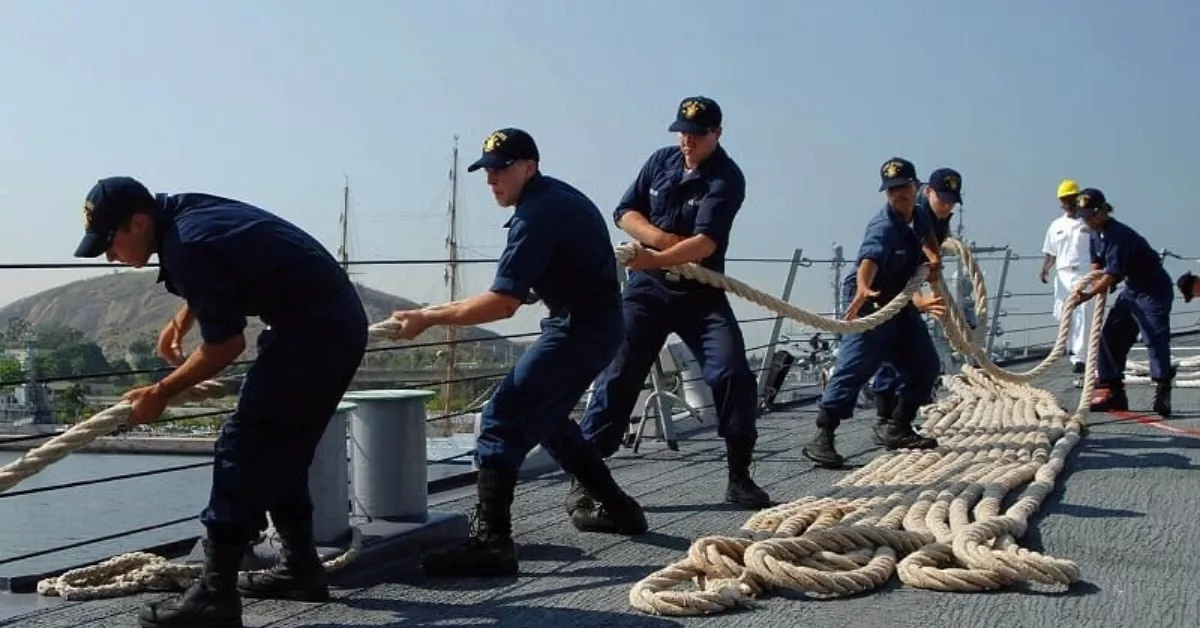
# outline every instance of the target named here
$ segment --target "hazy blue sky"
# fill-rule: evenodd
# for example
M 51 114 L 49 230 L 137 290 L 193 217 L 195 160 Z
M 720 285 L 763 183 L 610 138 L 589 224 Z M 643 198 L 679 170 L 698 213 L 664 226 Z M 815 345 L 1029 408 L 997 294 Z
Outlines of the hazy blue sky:
M 528 129 L 541 144 L 544 171 L 578 185 L 608 213 L 651 150 L 674 140 L 666 130 L 680 97 L 703 93 L 719 100 L 726 113 L 725 145 L 746 171 L 749 198 L 735 225 L 731 255 L 789 257 L 795 246 L 824 259 L 835 241 L 853 255 L 868 217 L 880 208 L 877 167 L 893 154 L 913 159 L 922 175 L 948 164 L 964 173 L 967 235 L 981 244 L 1010 245 L 1023 254 L 1038 251 L 1047 224 L 1057 213 L 1053 190 L 1064 175 L 1104 189 L 1118 213 L 1157 246 L 1200 257 L 1192 185 L 1200 141 L 1197 114 L 1200 3 L 1147 0 L 1135 3 L 1066 1 L 750 2 L 412 1 L 5 1 L 0 4 L 0 202 L 6 226 L 2 262 L 67 262 L 81 232 L 81 198 L 97 177 L 119 173 L 139 176 L 153 191 L 206 191 L 253 201 L 308 228 L 332 249 L 336 247 L 343 175 L 352 185 L 353 258 L 442 258 L 452 136 L 460 134 L 462 239 L 467 257 L 496 256 L 503 242 L 506 211 L 495 208 L 480 174 L 464 173 L 488 131 L 510 124 Z M 440 267 L 371 268 L 362 278 L 368 284 L 419 300 L 444 300 Z M 0 285 L 2 303 L 84 273 L 9 271 Z M 803 272 L 795 301 L 815 309 L 828 307 L 828 269 L 816 266 Z M 733 264 L 729 273 L 776 292 L 786 269 Z M 1017 288 L 1034 289 L 1035 262 L 1014 266 Z M 481 265 L 467 275 L 469 291 L 486 289 L 492 267 Z M 533 328 L 539 309 L 500 329 Z M 763 310 L 739 303 L 738 311 L 753 317 Z

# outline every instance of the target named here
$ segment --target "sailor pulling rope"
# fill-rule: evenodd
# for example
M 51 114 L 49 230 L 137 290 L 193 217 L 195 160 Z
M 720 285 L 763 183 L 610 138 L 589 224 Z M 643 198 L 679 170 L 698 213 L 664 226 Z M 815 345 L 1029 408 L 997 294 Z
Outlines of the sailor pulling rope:
M 1063 353 L 1067 327 L 1062 326 L 1053 351 L 1040 365 L 1022 374 L 999 369 L 969 339 L 971 333 L 952 301 L 941 321 L 955 349 L 977 360 L 983 370 L 967 367 L 950 381 L 951 398 L 926 409 L 926 428 L 945 441 L 937 451 L 887 454 L 837 484 L 833 497 L 811 497 L 757 512 L 743 528 L 745 532 L 774 534 L 770 540 L 712 537 L 697 540 L 687 558 L 639 582 L 630 592 L 631 605 L 648 613 L 699 614 L 745 605 L 770 587 L 785 586 L 829 594 L 845 594 L 878 586 L 890 577 L 899 554 L 907 556 L 897 567 L 904 582 L 947 590 L 983 590 L 1025 579 L 1064 583 L 1078 578 L 1073 564 L 1020 549 L 1013 540 L 1023 534 L 1028 519 L 1048 493 L 1068 451 L 1079 438 L 1085 405 L 1068 418 L 1049 393 L 1026 385 Z M 39 583 L 39 593 L 73 599 L 95 599 L 166 587 L 184 587 L 199 574 L 199 566 L 172 564 L 152 555 L 134 552 Z M 694 264 L 671 267 L 670 272 L 720 288 L 791 319 L 827 332 L 856 333 L 874 328 L 903 309 L 928 275 L 921 269 L 898 296 L 872 315 L 851 321 L 826 318 L 788 304 L 739 281 Z M 131 406 L 122 402 L 89 418 L 0 469 L 0 491 L 6 490 L 125 423 Z M 986 321 L 986 294 L 981 273 L 966 247 L 949 238 L 944 247 L 961 256 L 971 273 L 978 318 Z M 204 382 L 171 401 L 176 404 L 224 396 L 231 391 L 220 382 Z M 330 570 L 346 566 L 357 554 L 362 538 L 355 528 L 349 550 L 324 564 Z M 389 319 L 369 327 L 372 341 L 391 340 L 397 321 Z M 998 514 L 1003 495 L 1033 479 L 1021 498 L 1003 515 Z M 1089 366 L 1094 362 L 1104 310 L 1102 294 L 1089 347 Z M 620 245 L 615 253 L 623 264 L 637 254 L 632 245 Z M 691 579 L 702 588 L 694 592 L 673 591 L 669 588 Z M 976 522 L 968 522 L 967 509 L 974 505 Z M 888 491 L 901 478 L 907 488 Z M 950 297 L 940 280 L 935 289 Z M 957 561 L 962 567 L 945 568 Z

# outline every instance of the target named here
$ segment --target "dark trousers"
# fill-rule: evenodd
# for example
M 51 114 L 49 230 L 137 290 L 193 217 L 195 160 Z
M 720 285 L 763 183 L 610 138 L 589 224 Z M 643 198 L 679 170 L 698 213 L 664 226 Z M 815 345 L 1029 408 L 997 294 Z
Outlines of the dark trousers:
M 916 307 L 909 304 L 896 315 L 876 328 L 860 333 L 843 335 L 833 373 L 819 403 L 824 412 L 819 415 L 818 427 L 836 428 L 841 420 L 853 416 L 855 403 L 861 388 L 886 360 L 896 371 L 897 392 L 901 400 L 912 407 L 927 403 L 940 370 L 940 362 L 925 323 Z M 864 316 L 871 312 L 865 309 L 860 315 Z
M 1116 298 L 1103 325 L 1096 371 L 1097 382 L 1107 384 L 1123 381 L 1127 356 L 1140 331 L 1145 340 L 1152 379 L 1158 381 L 1171 379 L 1173 375 L 1170 351 L 1170 315 L 1172 308 L 1173 294 L 1153 295 L 1125 288 Z
M 569 415 L 596 376 L 612 359 L 622 335 L 620 319 L 614 314 L 608 324 L 594 327 L 565 325 L 552 319 L 543 322 L 541 335 L 503 380 L 482 412 L 480 433 L 476 445 L 476 461 L 480 468 L 516 473 L 533 447 L 539 443 L 568 473 L 578 476 L 578 469 L 603 463 L 594 447 L 583 439 L 579 426 Z
M 258 357 L 245 378 L 235 412 L 225 423 L 216 442 L 211 497 L 200 518 L 216 541 L 229 544 L 251 542 L 267 524 L 265 516 L 269 512 L 277 528 L 311 527 L 312 503 L 308 488 L 308 472 L 316 447 L 361 362 L 367 343 L 367 319 L 354 289 L 349 288 L 333 298 L 325 299 L 309 317 L 263 332 Z
M 757 385 L 746 358 L 743 337 L 726 295 L 716 290 L 677 291 L 663 288 L 656 279 L 632 273 L 623 293 L 623 309 L 626 333 L 615 358 L 596 382 L 593 398 L 580 423 L 585 438 L 595 443 L 601 455 L 607 457 L 616 453 L 628 428 L 632 411 L 655 359 L 670 333 L 677 334 L 699 362 L 704 380 L 712 390 L 718 422 L 718 436 L 753 444 L 756 440 Z

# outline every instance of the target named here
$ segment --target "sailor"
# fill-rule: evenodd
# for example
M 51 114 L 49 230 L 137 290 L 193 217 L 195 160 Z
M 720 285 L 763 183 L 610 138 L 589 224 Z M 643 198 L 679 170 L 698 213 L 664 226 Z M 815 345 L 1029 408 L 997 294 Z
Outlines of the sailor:
M 507 224 L 507 242 L 489 290 L 467 299 L 433 308 L 395 312 L 392 316 L 403 324 L 398 336 L 409 340 L 432 326 L 475 325 L 510 318 L 534 291 L 550 312 L 541 322 L 542 333 L 503 380 L 483 410 L 476 448 L 478 502 L 475 532 L 467 545 L 427 555 L 423 568 L 433 576 L 480 577 L 517 574 L 518 564 L 510 514 L 518 472 L 530 450 L 539 443 L 562 467 L 588 489 L 602 505 L 593 511 L 574 513 L 571 522 L 580 530 L 635 535 L 648 530 L 641 506 L 618 487 L 596 448 L 584 440 L 570 413 L 598 373 L 613 359 L 623 334 L 615 256 L 603 216 L 590 199 L 569 184 L 539 172 L 540 153 L 533 138 L 522 129 L 506 128 L 491 133 L 484 142 L 481 157 L 468 168 L 469 173 L 483 168 L 497 205 L 516 208 Z
M 840 468 L 845 461 L 834 446 L 834 434 L 841 421 L 851 416 L 861 388 L 885 360 L 892 364 L 900 381 L 896 406 L 889 418 L 876 423 L 876 438 L 889 449 L 909 448 L 930 449 L 937 446 L 936 440 L 918 434 L 911 428 L 918 408 L 930 400 L 940 365 L 928 329 L 916 306 L 909 302 L 894 316 L 867 332 L 843 334 L 834 371 L 818 405 L 817 433 L 814 439 L 803 447 L 804 455 L 825 468 Z M 940 249 L 932 228 L 932 214 L 916 210 L 917 177 L 914 165 L 906 159 L 895 157 L 882 164 L 880 190 L 886 193 L 887 204 L 867 225 L 858 256 L 858 272 L 847 275 L 843 283 L 843 294 L 849 303 L 845 320 L 852 320 L 874 312 L 897 296 L 923 264 L 929 264 L 931 281 L 937 281 L 941 260 Z
M 1140 332 L 1146 343 L 1151 377 L 1155 384 L 1152 410 L 1164 418 L 1171 414 L 1171 388 L 1174 375 L 1170 352 L 1170 316 L 1175 287 L 1162 264 L 1162 260 L 1143 237 L 1127 225 L 1111 217 L 1113 210 L 1102 191 L 1094 188 L 1085 188 L 1076 196 L 1077 212 L 1091 230 L 1090 251 L 1092 270 L 1103 270 L 1103 276 L 1078 290 L 1084 302 L 1124 281 L 1125 287 L 1116 298 L 1105 320 L 1101 333 L 1098 362 L 1095 368 L 1095 394 L 1089 408 L 1094 411 L 1129 410 L 1123 379 L 1127 355 Z
M 210 501 L 199 517 L 206 529 L 204 574 L 181 597 L 145 604 L 139 617 L 142 627 L 242 626 L 239 591 L 245 596 L 320 601 L 329 599 L 326 575 L 314 545 L 308 470 L 316 447 L 365 354 L 368 321 L 354 286 L 337 262 L 318 241 L 280 217 L 241 202 L 202 193 L 152 194 L 139 182 L 126 176 L 101 179 L 88 193 L 84 206 L 85 234 L 75 253 L 78 258 L 100 256 L 141 269 L 156 254 L 160 265 L 158 281 L 186 302 L 159 335 L 164 358 L 177 368 L 156 384 L 134 389 L 123 397 L 132 404 L 129 425 L 146 424 L 159 418 L 169 400 L 198 383 L 214 377 L 244 351 L 246 316 L 257 316 L 272 329 L 259 338 L 257 358 L 244 379 L 235 411 L 225 422 L 216 441 Z M 241 556 L 267 526 L 268 513 L 281 539 L 283 560 L 275 570 L 255 578 L 237 578 Z M 185 359 L 176 349 L 194 324 L 203 343 Z
M 758 509 L 770 505 L 769 496 L 751 480 L 750 469 L 756 439 L 757 386 L 746 357 L 744 339 L 728 299 L 723 290 L 670 274 L 663 268 L 692 262 L 717 272 L 724 272 L 732 225 L 746 195 L 743 171 L 720 144 L 722 133 L 722 109 L 712 98 L 697 96 L 683 99 L 668 130 L 677 134 L 679 143 L 653 152 L 619 202 L 613 214 L 615 223 L 639 244 L 637 257 L 627 264 L 630 271 L 623 295 L 626 335 L 615 358 L 595 383 L 594 395 L 580 422 L 586 438 L 606 457 L 616 453 L 629 426 L 631 413 L 652 365 L 669 334 L 676 333 L 699 362 L 704 381 L 712 391 L 718 423 L 717 434 L 725 440 L 728 470 L 725 500 L 745 508 Z M 575 484 L 567 500 L 567 511 L 591 508 L 593 502 L 585 487 Z
M 1089 266 L 1090 229 L 1076 214 L 1076 198 L 1079 192 L 1078 184 L 1074 180 L 1064 179 L 1058 187 L 1057 194 L 1063 214 L 1051 222 L 1046 233 L 1043 246 L 1044 260 L 1040 273 L 1041 283 L 1047 283 L 1050 269 L 1055 268 L 1053 315 L 1056 319 L 1061 320 L 1065 302 L 1077 284 L 1087 273 Z M 1083 373 L 1086 359 L 1088 331 L 1091 318 L 1091 308 L 1093 304 L 1089 302 L 1078 306 L 1071 314 L 1069 325 L 1068 358 L 1071 362 L 1075 373 Z
M 938 168 L 931 173 L 927 183 L 921 186 L 918 191 L 915 212 L 923 212 L 928 216 L 939 248 L 948 236 L 954 210 L 962 201 L 962 175 L 952 168 Z M 876 401 L 877 417 L 876 443 L 882 444 L 879 434 L 883 433 L 883 424 L 891 421 L 896 410 L 899 390 L 903 384 L 892 362 L 885 360 L 875 374 L 871 386 Z M 912 301 L 919 311 L 940 318 L 945 312 L 944 300 L 941 295 L 918 292 L 913 295 Z

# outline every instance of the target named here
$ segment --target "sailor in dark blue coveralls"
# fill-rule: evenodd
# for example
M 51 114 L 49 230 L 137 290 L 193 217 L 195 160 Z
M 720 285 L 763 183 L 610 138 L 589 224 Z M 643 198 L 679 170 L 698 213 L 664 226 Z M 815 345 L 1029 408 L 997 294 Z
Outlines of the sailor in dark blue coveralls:
M 1174 375 L 1170 352 L 1170 320 L 1175 288 L 1158 255 L 1140 234 L 1110 216 L 1113 209 L 1099 189 L 1085 187 L 1076 198 L 1078 214 L 1092 231 L 1089 247 L 1093 270 L 1103 270 L 1104 276 L 1079 290 L 1080 299 L 1086 301 L 1124 281 L 1125 287 L 1116 298 L 1103 325 L 1095 380 L 1097 389 L 1089 407 L 1092 411 L 1128 410 L 1128 401 L 1124 385 L 1124 374 L 1127 356 L 1140 331 L 1146 343 L 1151 378 L 1155 383 L 1153 411 L 1167 418 L 1171 413 L 1171 388 Z
M 916 307 L 910 302 L 898 314 L 871 330 L 843 335 L 833 373 L 819 403 L 816 437 L 802 449 L 804 455 L 825 467 L 838 468 L 845 462 L 834 446 L 834 434 L 841 421 L 852 416 L 860 389 L 885 360 L 894 366 L 901 381 L 896 408 L 889 420 L 876 423 L 876 436 L 888 449 L 907 448 L 928 449 L 938 446 L 934 439 L 921 436 L 911 428 L 917 409 L 929 400 L 940 368 L 938 357 L 925 323 Z M 917 176 L 912 162 L 893 157 L 881 166 L 881 190 L 886 193 L 887 205 L 868 223 L 858 256 L 858 272 L 847 275 L 843 283 L 843 293 L 849 304 L 845 319 L 851 320 L 874 312 L 899 294 L 922 264 L 929 263 L 931 277 L 935 282 L 941 259 L 939 247 L 933 232 L 931 214 L 916 209 Z
M 403 324 L 399 337 L 412 338 L 434 325 L 476 325 L 511 317 L 523 303 L 532 303 L 531 292 L 543 301 L 550 314 L 541 321 L 542 334 L 504 379 L 484 409 L 476 447 L 478 504 L 476 533 L 465 546 L 428 555 L 423 565 L 429 575 L 467 577 L 514 575 L 519 569 L 512 535 L 510 510 L 518 472 L 528 453 L 539 442 L 561 467 L 596 495 L 602 505 L 594 511 L 573 513 L 571 522 L 580 530 L 635 535 L 647 531 L 647 522 L 640 505 L 617 486 L 598 451 L 583 439 L 578 425 L 568 416 L 594 379 L 615 354 L 623 334 L 615 256 L 602 213 L 583 193 L 566 183 L 539 172 L 539 150 L 527 132 L 508 127 L 492 133 L 484 142 L 482 155 L 468 170 L 486 169 L 488 183 L 499 206 L 516 208 L 506 225 L 509 234 L 490 290 L 465 300 L 429 309 L 396 312 L 393 316 Z
M 140 182 L 124 176 L 100 180 L 89 193 L 84 206 L 86 233 L 74 255 L 106 258 L 140 268 L 156 253 L 160 263 L 159 282 L 186 302 L 160 334 L 160 353 L 177 368 L 154 385 L 131 390 L 124 398 L 132 403 L 131 425 L 157 420 L 169 400 L 194 385 L 215 376 L 244 352 L 246 316 L 257 316 L 272 328 L 258 338 L 258 356 L 244 379 L 236 409 L 223 426 L 216 442 L 210 502 L 199 517 L 206 528 L 204 574 L 180 598 L 147 604 L 139 614 L 142 626 L 241 626 L 241 595 L 318 601 L 328 599 L 326 575 L 314 548 L 308 470 L 315 448 L 360 363 L 366 347 L 368 322 L 354 286 L 327 249 L 303 231 L 269 212 L 234 200 L 198 193 L 152 195 Z M 238 579 L 239 559 L 267 525 L 268 512 L 283 544 L 283 562 L 266 576 Z M 185 359 L 175 349 L 195 322 L 203 343 Z
M 950 225 L 955 207 L 962 202 L 962 176 L 957 171 L 949 168 L 938 168 L 931 173 L 927 183 L 919 188 L 915 212 L 925 212 L 929 217 L 935 237 L 939 247 L 949 235 Z M 876 373 L 872 381 L 871 389 L 875 396 L 877 415 L 877 423 L 882 424 L 890 421 L 897 408 L 897 396 L 903 381 L 892 363 L 885 360 Z M 945 313 L 944 299 L 938 295 L 925 295 L 922 291 L 913 295 L 913 303 L 920 312 L 939 317 Z M 882 444 L 879 434 L 883 431 L 876 429 L 876 442 Z
M 718 422 L 718 435 L 725 439 L 729 469 L 726 500 L 747 508 L 762 508 L 771 504 L 766 493 L 753 482 L 749 473 L 756 438 L 757 388 L 746 358 L 743 336 L 724 291 L 689 279 L 669 278 L 662 268 L 692 262 L 722 273 L 734 219 L 745 198 L 745 179 L 739 167 L 720 144 L 722 115 L 719 105 L 710 98 L 696 97 L 683 99 L 669 131 L 678 133 L 678 145 L 653 152 L 613 212 L 616 224 L 640 243 L 638 256 L 627 265 L 631 272 L 623 295 L 626 336 L 615 358 L 595 384 L 595 393 L 580 423 L 586 438 L 595 443 L 603 457 L 615 454 L 629 426 L 632 410 L 654 361 L 669 334 L 676 332 L 699 362 L 705 382 L 712 390 Z M 593 500 L 584 487 L 575 486 L 567 500 L 567 511 L 592 508 Z

